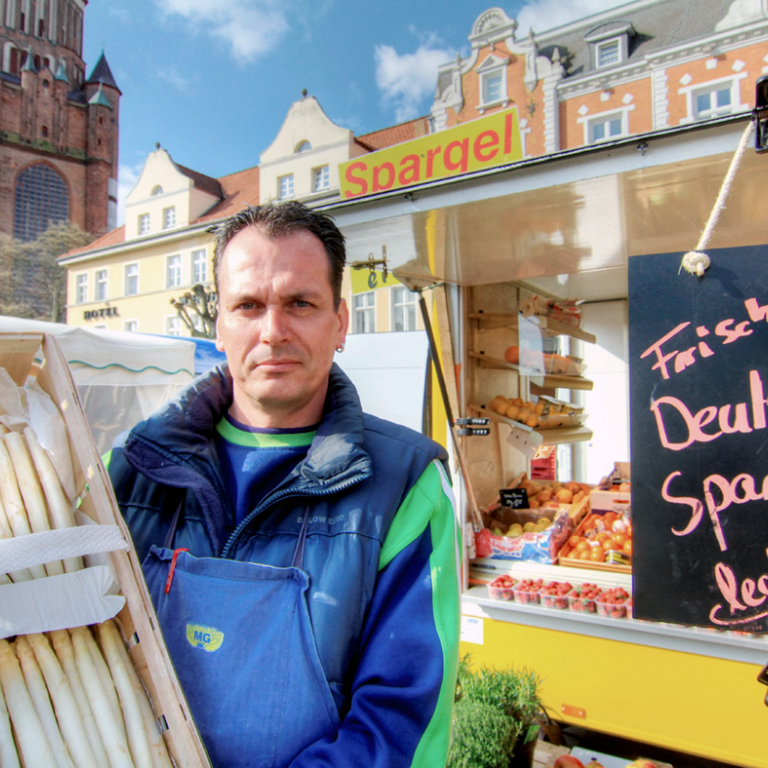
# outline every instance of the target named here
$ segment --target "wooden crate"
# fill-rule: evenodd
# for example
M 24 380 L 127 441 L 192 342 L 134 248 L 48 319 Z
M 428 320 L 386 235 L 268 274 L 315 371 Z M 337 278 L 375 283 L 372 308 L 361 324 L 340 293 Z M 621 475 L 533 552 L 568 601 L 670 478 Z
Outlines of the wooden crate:
M 129 641 L 129 654 L 149 694 L 158 721 L 165 727 L 164 736 L 170 754 L 179 768 L 210 768 L 210 763 L 169 657 L 135 551 L 131 547 L 129 551 L 110 552 L 110 559 L 126 604 L 117 617 Z M 19 386 L 24 384 L 30 370 L 37 370 L 35 359 L 41 360 L 37 380 L 60 410 L 67 428 L 77 491 L 85 489 L 80 510 L 98 523 L 118 526 L 127 542 L 131 542 L 130 534 L 119 512 L 106 471 L 98 453 L 66 361 L 54 337 L 48 334 L 32 333 L 0 334 L 0 366 L 4 367 Z

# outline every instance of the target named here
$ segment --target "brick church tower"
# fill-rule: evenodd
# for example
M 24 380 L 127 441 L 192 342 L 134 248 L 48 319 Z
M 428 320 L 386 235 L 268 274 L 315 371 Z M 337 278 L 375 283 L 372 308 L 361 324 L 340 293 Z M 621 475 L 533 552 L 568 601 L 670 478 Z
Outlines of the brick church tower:
M 94 235 L 104 234 L 115 226 L 116 212 L 120 92 L 103 53 L 87 80 L 82 56 L 83 20 L 87 0 L 0 0 L 0 46 L 2 57 L 0 76 L 0 232 L 23 241 L 33 240 L 51 224 L 69 220 Z

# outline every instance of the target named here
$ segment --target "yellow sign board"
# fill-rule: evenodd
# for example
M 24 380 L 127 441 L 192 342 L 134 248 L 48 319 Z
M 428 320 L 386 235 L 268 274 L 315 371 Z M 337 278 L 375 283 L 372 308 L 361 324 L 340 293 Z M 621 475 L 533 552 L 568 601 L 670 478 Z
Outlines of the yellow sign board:
M 342 199 L 350 199 L 406 187 L 516 162 L 523 159 L 517 108 L 513 107 L 442 131 L 398 144 L 343 163 L 339 167 Z
M 358 294 L 378 289 L 391 287 L 401 282 L 388 270 L 385 278 L 383 271 L 378 270 L 372 271 L 366 268 L 350 270 L 352 290 L 352 294 Z

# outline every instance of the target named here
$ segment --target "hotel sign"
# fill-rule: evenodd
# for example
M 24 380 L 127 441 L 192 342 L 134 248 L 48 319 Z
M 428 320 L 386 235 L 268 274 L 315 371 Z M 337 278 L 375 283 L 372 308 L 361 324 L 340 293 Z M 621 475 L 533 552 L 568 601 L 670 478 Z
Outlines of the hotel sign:
M 117 307 L 106 307 L 104 308 L 83 311 L 84 321 L 102 319 L 110 317 L 119 317 Z
M 341 193 L 343 199 L 352 199 L 505 165 L 522 159 L 522 146 L 517 109 L 513 108 L 381 150 L 339 165 Z

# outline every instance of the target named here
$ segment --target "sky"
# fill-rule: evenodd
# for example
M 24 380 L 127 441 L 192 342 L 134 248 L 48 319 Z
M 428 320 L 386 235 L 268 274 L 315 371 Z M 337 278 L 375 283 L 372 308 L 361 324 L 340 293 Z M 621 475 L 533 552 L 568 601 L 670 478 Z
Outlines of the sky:
M 546 30 L 622 4 L 627 0 L 517 0 L 495 3 L 484 0 L 207 0 L 89 0 L 85 14 L 83 55 L 88 75 L 103 51 L 122 94 L 120 103 L 119 188 L 119 224 L 125 196 L 135 183 L 147 156 L 159 142 L 177 163 L 210 176 L 219 177 L 258 165 L 260 154 L 273 142 L 292 103 L 300 99 L 304 89 L 318 100 L 330 120 L 360 136 L 429 113 L 439 65 L 470 52 L 468 36 L 477 17 L 490 7 L 500 7 L 518 21 L 517 37 Z

